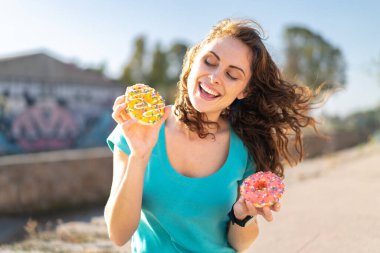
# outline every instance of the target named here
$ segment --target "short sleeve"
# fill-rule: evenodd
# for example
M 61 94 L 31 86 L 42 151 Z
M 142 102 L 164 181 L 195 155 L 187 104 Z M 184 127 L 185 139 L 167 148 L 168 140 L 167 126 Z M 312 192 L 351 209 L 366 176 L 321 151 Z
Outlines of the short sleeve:
M 114 151 L 114 147 L 115 145 L 121 150 L 128 155 L 130 155 L 131 152 L 126 140 L 122 132 L 121 126 L 119 125 L 118 124 L 115 128 L 107 138 L 106 141 L 108 146 L 111 150 L 112 152 Z
M 251 157 L 251 156 L 249 153 L 247 157 L 247 162 L 244 174 L 243 173 L 243 178 L 239 181 L 239 185 L 249 176 L 255 173 L 256 171 L 256 167 L 255 163 Z

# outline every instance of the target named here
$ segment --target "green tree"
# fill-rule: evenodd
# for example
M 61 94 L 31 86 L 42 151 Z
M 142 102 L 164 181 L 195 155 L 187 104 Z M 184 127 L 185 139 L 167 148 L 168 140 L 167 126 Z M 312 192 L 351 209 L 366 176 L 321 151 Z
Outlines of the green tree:
M 179 77 L 182 69 L 183 60 L 187 50 L 187 44 L 182 42 L 174 42 L 167 53 L 167 56 L 169 64 L 168 72 L 168 76 L 170 83 L 176 83 L 179 81 Z
M 145 44 L 146 44 L 144 36 L 140 36 L 135 40 L 134 47 L 134 52 L 130 60 L 124 69 L 122 75 L 119 80 L 124 84 L 126 84 L 143 83 L 145 78 L 146 78 L 145 69 L 144 58 L 145 60 Z
M 161 48 L 161 46 L 159 42 L 157 42 L 153 54 L 152 64 L 151 67 L 150 72 L 148 76 L 149 85 L 153 87 L 157 87 L 159 86 L 166 85 L 168 80 L 167 71 L 168 73 L 168 62 L 166 54 Z
M 318 87 L 322 82 L 327 82 L 332 89 L 335 86 L 344 86 L 346 81 L 345 74 L 346 65 L 341 52 L 339 48 L 333 46 L 320 35 L 306 28 L 300 27 L 288 27 L 285 31 L 286 55 L 286 60 L 284 69 L 284 73 L 288 80 L 300 82 L 310 87 L 314 88 Z

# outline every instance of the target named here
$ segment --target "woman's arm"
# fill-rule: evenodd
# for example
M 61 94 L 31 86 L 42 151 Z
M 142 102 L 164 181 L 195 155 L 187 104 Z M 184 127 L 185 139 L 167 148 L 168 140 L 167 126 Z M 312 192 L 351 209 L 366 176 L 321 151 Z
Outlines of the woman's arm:
M 239 252 L 243 251 L 249 248 L 250 246 L 257 237 L 259 233 L 259 230 L 256 217 L 255 216 L 255 221 L 245 227 L 242 227 L 236 224 L 234 224 L 230 221 L 229 225 L 228 234 L 228 239 L 229 243 L 233 248 Z M 249 214 L 249 210 L 242 198 L 241 199 L 239 193 L 239 200 L 235 203 L 233 207 L 235 216 L 237 219 L 242 220 Z
M 259 233 L 259 230 L 258 225 L 256 220 L 246 227 L 240 227 L 239 225 L 235 224 L 229 223 L 228 238 L 229 243 L 233 248 L 239 252 L 243 251 L 249 248 L 250 246 L 257 237 Z
M 110 195 L 106 205 L 104 214 L 110 239 L 118 246 L 124 245 L 131 237 L 137 228 L 139 223 L 141 210 L 143 186 L 145 169 L 149 159 L 150 154 L 140 157 L 133 155 L 129 156 L 115 146 L 114 153 L 113 180 Z
M 165 108 L 165 114 L 159 122 L 152 126 L 147 126 L 139 124 L 135 119 L 131 119 L 126 112 L 125 96 L 120 96 L 115 101 L 112 116 L 122 130 L 122 133 L 128 145 L 130 152 L 129 156 L 114 145 L 113 168 L 113 176 L 111 192 L 104 211 L 104 215 L 110 239 L 116 244 L 120 246 L 126 243 L 137 229 L 140 219 L 144 178 L 145 171 L 153 148 L 157 141 L 159 131 L 161 126 L 168 116 L 170 110 L 169 106 Z
M 248 249 L 257 237 L 259 233 L 259 229 L 258 226 L 257 219 L 246 227 L 241 227 L 236 224 L 233 225 L 230 221 L 228 232 L 228 240 L 230 245 L 236 250 L 240 252 Z M 238 200 L 233 207 L 236 218 L 240 220 L 244 219 L 248 215 L 254 216 L 258 215 L 262 215 L 267 221 L 272 221 L 273 219 L 271 210 L 276 212 L 280 210 L 280 204 L 276 203 L 270 207 L 266 206 L 262 208 L 257 208 L 250 203 L 246 201 L 241 197 L 239 196 Z

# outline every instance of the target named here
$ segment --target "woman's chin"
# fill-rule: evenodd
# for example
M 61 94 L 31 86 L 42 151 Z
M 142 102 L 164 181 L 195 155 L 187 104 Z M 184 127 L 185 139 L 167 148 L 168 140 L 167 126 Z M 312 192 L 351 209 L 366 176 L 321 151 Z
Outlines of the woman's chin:
M 201 113 L 207 112 L 210 108 L 210 104 L 205 103 L 204 101 L 200 101 L 200 99 L 190 99 L 191 103 L 195 110 Z

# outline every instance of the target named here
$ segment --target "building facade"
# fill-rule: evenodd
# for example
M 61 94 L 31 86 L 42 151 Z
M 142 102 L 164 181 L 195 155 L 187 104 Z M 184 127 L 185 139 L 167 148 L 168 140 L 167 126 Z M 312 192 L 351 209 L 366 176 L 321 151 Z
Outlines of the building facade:
M 62 149 L 71 149 L 104 146 L 106 137 L 114 127 L 115 123 L 111 117 L 113 103 L 116 97 L 125 92 L 125 87 L 113 81 L 94 71 L 82 69 L 73 64 L 63 62 L 44 52 L 16 57 L 0 59 L 0 155 L 9 154 L 35 152 Z

